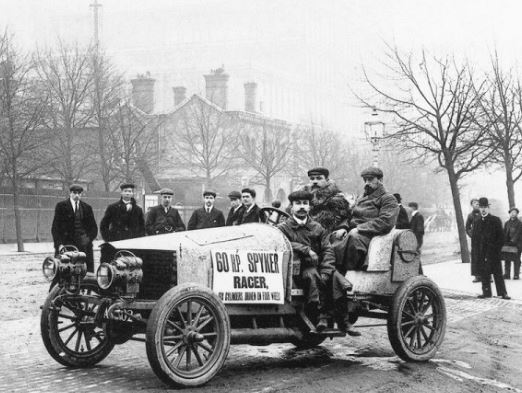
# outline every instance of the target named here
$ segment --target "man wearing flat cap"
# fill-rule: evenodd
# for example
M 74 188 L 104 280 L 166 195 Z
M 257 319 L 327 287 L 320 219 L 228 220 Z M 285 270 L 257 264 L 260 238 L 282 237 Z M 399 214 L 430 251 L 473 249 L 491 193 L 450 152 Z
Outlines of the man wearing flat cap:
M 81 200 L 83 187 L 74 183 L 69 188 L 69 199 L 57 203 L 51 230 L 54 242 L 55 254 L 57 255 L 64 246 L 69 245 L 77 246 L 78 250 L 86 254 L 86 261 L 88 272 L 94 272 L 93 247 L 92 241 L 95 239 L 98 233 L 98 229 L 91 206 Z
M 366 268 L 365 262 L 369 244 L 371 239 L 375 236 L 389 233 L 395 225 L 399 211 L 398 203 L 395 197 L 386 191 L 383 185 L 383 173 L 381 169 L 375 167 L 371 167 L 362 171 L 361 176 L 365 183 L 363 196 L 357 200 L 352 210 L 352 217 L 350 221 L 350 231 L 346 239 L 346 244 L 343 263 L 340 269 L 343 274 L 348 270 L 358 270 Z
M 492 298 L 490 278 L 493 274 L 497 295 L 504 299 L 509 300 L 502 273 L 501 258 L 501 250 L 504 243 L 504 234 L 500 218 L 490 214 L 488 198 L 483 197 L 479 199 L 480 218 L 475 220 L 472 231 L 472 246 L 476 251 L 477 263 L 479 267 L 479 272 L 482 282 L 482 294 L 477 297 L 482 298 Z
M 518 219 L 519 209 L 513 206 L 509 211 L 510 218 L 506 222 L 504 226 L 504 243 L 501 256 L 504 261 L 504 279 L 511 279 L 511 262 L 513 262 L 514 268 L 514 273 L 513 280 L 519 280 L 521 261 L 520 259 L 522 247 L 522 222 Z
M 163 234 L 167 233 L 185 231 L 185 226 L 178 211 L 171 206 L 174 193 L 170 188 L 164 188 L 159 191 L 160 197 L 160 205 L 150 208 L 147 215 L 145 225 L 146 234 L 149 235 Z
M 238 191 L 232 191 L 227 195 L 230 200 L 230 209 L 226 221 L 226 226 L 238 225 L 238 222 L 242 214 L 244 207 L 241 202 L 241 193 Z
M 311 203 L 310 215 L 314 220 L 318 222 L 330 233 L 335 232 L 336 238 L 340 239 L 345 235 L 348 229 L 348 223 L 350 216 L 350 207 L 348 202 L 333 180 L 329 179 L 329 171 L 325 168 L 319 167 L 308 170 L 308 175 L 310 183 L 304 186 L 303 190 L 310 192 L 313 197 Z
M 209 228 L 213 228 L 218 227 L 225 226 L 225 219 L 222 211 L 214 207 L 215 200 L 216 194 L 214 191 L 206 190 L 203 193 L 204 206 L 201 208 L 195 210 L 189 220 L 187 228 L 189 230 Z
M 103 239 L 107 242 L 129 239 L 145 236 L 145 229 L 144 216 L 141 207 L 137 205 L 134 196 L 135 185 L 131 183 L 124 183 L 120 185 L 121 195 L 120 200 L 108 206 L 104 216 L 100 224 L 100 231 Z

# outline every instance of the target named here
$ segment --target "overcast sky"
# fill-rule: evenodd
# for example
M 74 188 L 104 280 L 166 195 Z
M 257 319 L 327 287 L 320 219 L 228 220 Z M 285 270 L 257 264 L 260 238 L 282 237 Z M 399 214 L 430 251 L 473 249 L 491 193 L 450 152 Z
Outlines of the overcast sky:
M 513 67 L 517 71 L 522 48 L 520 21 L 522 14 L 522 1 L 448 0 L 427 1 L 413 0 L 324 0 L 318 1 L 299 0 L 99 0 L 103 5 L 100 12 L 102 44 L 121 69 L 131 75 L 148 70 L 159 75 L 177 67 L 196 68 L 199 74 L 222 64 L 235 66 L 238 72 L 242 69 L 256 69 L 269 72 L 277 83 L 288 83 L 289 87 L 305 84 L 311 95 L 316 91 L 326 97 L 332 97 L 331 124 L 344 124 L 347 130 L 360 130 L 366 114 L 353 107 L 348 85 L 356 85 L 361 64 L 376 68 L 383 53 L 384 42 L 395 43 L 404 51 L 415 51 L 422 48 L 437 54 L 450 54 L 469 59 L 479 69 L 486 69 L 492 49 L 497 49 L 506 67 Z M 87 43 L 93 36 L 92 0 L 0 0 L 0 26 L 9 28 L 19 43 L 29 49 L 55 41 L 58 36 Z M 173 77 L 163 77 L 163 83 L 182 83 Z

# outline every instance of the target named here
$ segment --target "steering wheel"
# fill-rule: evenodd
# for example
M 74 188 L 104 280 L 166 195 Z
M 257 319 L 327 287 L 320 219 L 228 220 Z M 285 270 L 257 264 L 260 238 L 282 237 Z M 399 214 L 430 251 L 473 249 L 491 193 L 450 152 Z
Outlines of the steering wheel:
M 274 226 L 278 225 L 281 222 L 285 219 L 290 217 L 290 215 L 284 211 L 273 207 L 265 207 L 260 209 L 259 215 L 261 222 Z

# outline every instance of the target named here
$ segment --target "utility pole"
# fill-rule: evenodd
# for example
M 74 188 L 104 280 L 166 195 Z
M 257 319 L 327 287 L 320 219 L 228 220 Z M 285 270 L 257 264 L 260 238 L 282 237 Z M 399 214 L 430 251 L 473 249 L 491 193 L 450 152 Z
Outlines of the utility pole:
M 88 6 L 93 8 L 94 24 L 94 43 L 96 47 L 97 51 L 98 50 L 99 44 L 99 25 L 98 8 L 102 7 L 102 5 L 98 3 L 98 0 L 93 0 L 95 1 Z

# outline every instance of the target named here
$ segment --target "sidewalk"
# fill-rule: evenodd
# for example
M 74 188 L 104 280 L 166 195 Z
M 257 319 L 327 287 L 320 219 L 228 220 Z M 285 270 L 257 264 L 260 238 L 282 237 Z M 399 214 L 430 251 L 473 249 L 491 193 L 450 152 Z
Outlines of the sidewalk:
M 470 273 L 470 264 L 461 263 L 460 259 L 451 261 L 427 265 L 423 265 L 424 274 L 431 279 L 444 291 L 450 291 L 455 293 L 459 293 L 476 296 L 482 293 L 481 287 L 481 283 L 472 283 L 473 278 Z M 515 300 L 522 300 L 522 280 L 512 280 L 505 280 L 508 295 Z M 495 284 L 491 282 L 493 296 L 496 296 Z

